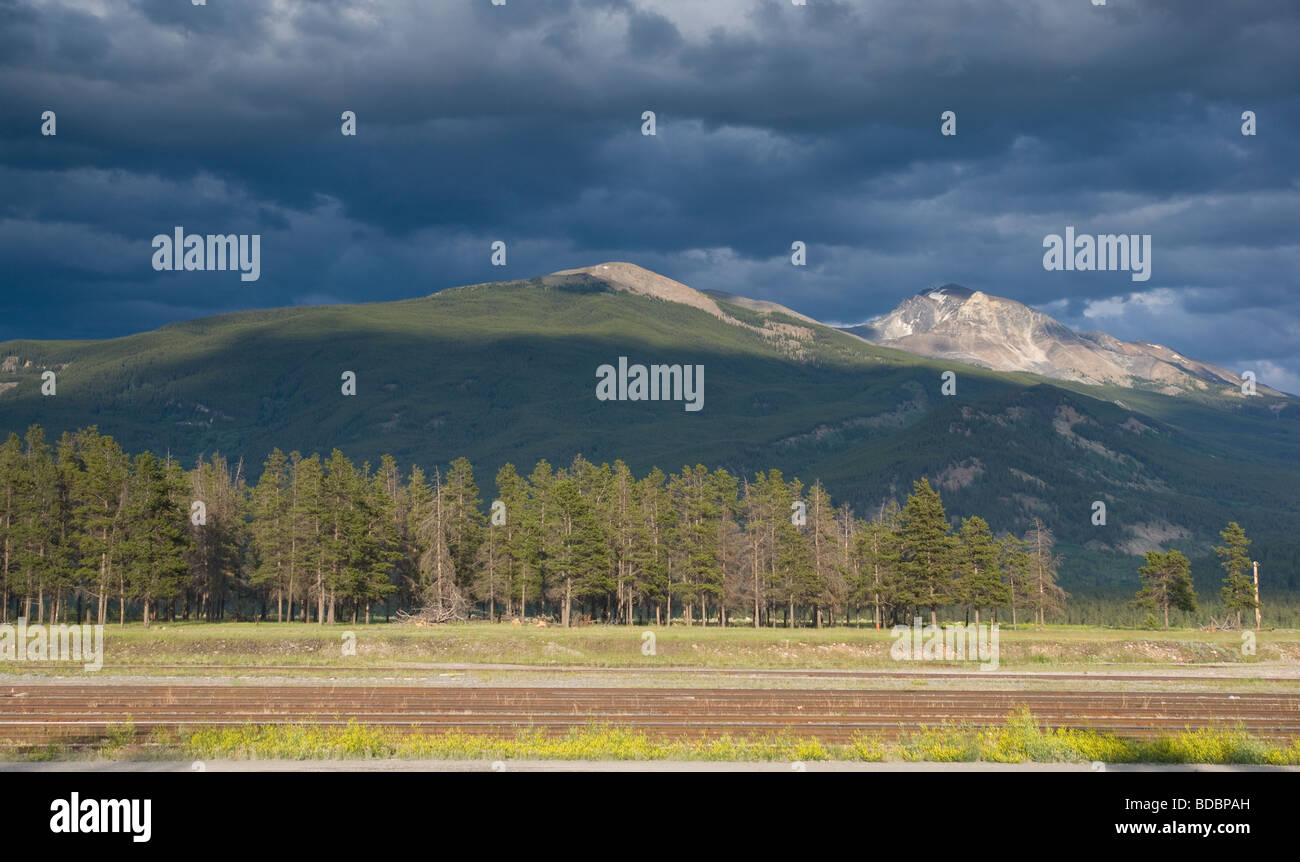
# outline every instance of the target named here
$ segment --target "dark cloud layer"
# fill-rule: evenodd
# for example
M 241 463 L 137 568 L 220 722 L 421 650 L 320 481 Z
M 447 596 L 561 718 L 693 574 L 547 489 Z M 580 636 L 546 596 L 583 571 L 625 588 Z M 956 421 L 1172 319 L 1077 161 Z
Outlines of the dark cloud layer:
M 613 259 L 631 260 L 689 283 L 781 302 L 823 319 L 850 323 L 889 310 L 903 295 L 950 280 L 1034 304 L 1074 325 L 1157 342 L 1235 368 L 1259 368 L 1262 381 L 1300 390 L 1299 217 L 1300 6 L 1288 0 L 1191 5 L 1175 0 L 1037 0 L 844 2 L 767 0 L 559 0 L 360 2 L 213 0 L 199 7 L 177 0 L 0 0 L 0 339 L 114 336 L 216 311 L 299 303 L 398 299 L 464 283 L 526 276 Z M 149 240 L 177 224 L 199 233 L 261 232 L 262 279 L 248 285 L 229 273 L 154 273 Z M 1042 238 L 1069 225 L 1089 233 L 1152 233 L 1155 259 L 1150 282 L 1132 282 L 1126 273 L 1047 273 L 1042 268 Z M 489 266 L 490 242 L 509 243 L 509 267 Z M 792 241 L 809 244 L 808 268 L 789 265 Z M 940 112 L 957 111 L 958 136 L 939 135 Z M 41 111 L 57 111 L 58 136 L 40 135 Z M 339 134 L 342 111 L 357 112 L 359 135 Z M 640 135 L 642 111 L 657 112 L 658 136 Z M 1258 135 L 1240 134 L 1242 111 L 1257 112 Z

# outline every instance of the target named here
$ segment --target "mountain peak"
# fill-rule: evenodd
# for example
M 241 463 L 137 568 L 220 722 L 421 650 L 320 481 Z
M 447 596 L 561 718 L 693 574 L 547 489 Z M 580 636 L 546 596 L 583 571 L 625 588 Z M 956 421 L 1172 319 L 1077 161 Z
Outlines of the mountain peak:
M 917 297 L 925 297 L 936 300 L 941 300 L 945 298 L 950 298 L 962 300 L 968 299 L 977 292 L 958 284 L 949 283 L 940 286 L 926 289 L 918 292 Z
M 1020 302 L 951 284 L 927 289 L 904 301 L 892 312 L 846 330 L 870 342 L 926 356 L 947 359 L 1001 371 L 1019 371 L 1089 384 L 1152 388 L 1167 394 L 1216 391 L 1227 395 L 1239 391 L 1242 378 L 1231 371 L 1183 356 L 1170 348 L 1145 342 L 1123 342 L 1103 333 L 1081 333 Z
M 1021 302 L 950 282 L 919 291 L 890 312 L 860 325 L 841 329 L 869 342 L 933 358 L 945 359 L 1005 372 L 1025 372 L 1088 384 L 1147 388 L 1171 395 L 1192 392 L 1232 395 L 1239 393 L 1243 378 L 1229 370 L 1186 357 L 1170 348 L 1142 341 L 1127 343 L 1101 332 L 1082 333 Z M 627 261 L 613 261 L 557 272 L 542 278 L 543 285 L 597 282 L 607 288 L 694 307 L 728 323 L 762 332 L 778 325 L 771 320 L 755 326 L 718 304 L 737 306 L 766 315 L 780 313 L 814 325 L 817 321 L 777 304 L 718 291 L 701 291 Z M 792 356 L 803 355 L 799 343 L 812 333 L 803 330 L 779 333 Z
M 593 279 L 603 282 L 612 289 L 656 298 L 695 307 L 717 317 L 724 316 L 714 301 L 699 291 L 679 282 L 632 263 L 617 261 L 612 261 L 591 266 L 555 272 L 543 279 L 544 284 L 550 280 Z

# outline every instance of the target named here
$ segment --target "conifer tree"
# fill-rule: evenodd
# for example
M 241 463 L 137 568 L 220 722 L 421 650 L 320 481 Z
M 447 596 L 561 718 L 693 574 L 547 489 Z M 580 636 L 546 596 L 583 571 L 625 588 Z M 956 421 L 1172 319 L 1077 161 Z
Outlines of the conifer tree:
M 926 477 L 916 482 L 901 512 L 898 538 L 900 557 L 900 598 L 906 605 L 929 609 L 931 625 L 937 625 L 937 608 L 953 601 L 952 575 L 955 561 L 955 544 L 939 493 L 932 489 Z
M 1031 529 L 1026 537 L 1030 559 L 1028 588 L 1031 602 L 1035 609 L 1035 622 L 1037 629 L 1045 628 L 1045 615 L 1060 611 L 1068 594 L 1056 584 L 1061 557 L 1054 553 L 1055 539 L 1051 530 L 1047 528 L 1039 518 L 1034 517 Z
M 550 490 L 555 530 L 549 537 L 547 555 L 549 569 L 554 573 L 556 590 L 561 596 L 561 623 L 566 628 L 571 625 L 572 601 L 575 596 L 582 598 L 602 593 L 610 588 L 609 567 L 609 552 L 599 525 L 591 507 L 583 498 L 574 479 L 566 477 L 555 481 Z
M 209 460 L 201 460 L 189 476 L 191 501 L 202 501 L 205 515 L 201 524 L 190 523 L 190 530 L 195 549 L 191 556 L 192 581 L 201 614 L 210 621 L 224 615 L 224 604 L 228 590 L 239 583 L 247 534 L 245 515 L 246 490 L 243 485 L 241 463 L 232 468 L 220 454 L 214 454 Z
M 1017 611 L 1019 606 L 1023 606 L 1029 593 L 1030 570 L 1031 566 L 1030 543 L 1007 532 L 999 538 L 999 567 L 1006 576 L 1007 596 L 1011 611 L 1013 631 L 1017 629 Z
M 668 537 L 675 519 L 668 498 L 666 487 L 667 478 L 661 470 L 654 467 L 647 476 L 637 482 L 635 497 L 638 515 L 633 553 L 634 577 L 637 594 L 654 601 L 656 624 L 668 624 L 671 620 L 663 616 L 665 606 L 671 608 L 669 580 Z
M 1212 548 L 1220 558 L 1222 567 L 1226 574 L 1221 594 L 1225 606 L 1235 613 L 1238 629 L 1242 624 L 1242 611 L 1253 611 L 1257 606 L 1252 573 L 1252 563 L 1249 553 L 1250 540 L 1236 521 L 1230 523 L 1219 533 L 1225 544 Z
M 503 505 L 504 524 L 494 528 L 500 530 L 502 562 L 503 595 L 508 603 L 512 603 L 519 597 L 517 616 L 521 620 L 526 617 L 526 609 L 522 601 L 528 592 L 524 577 L 528 564 L 528 545 L 525 524 L 527 505 L 527 492 L 525 482 L 512 463 L 507 463 L 498 470 L 495 480 L 497 498 Z
M 276 621 L 284 620 L 286 593 L 291 596 L 290 573 L 292 553 L 291 488 L 290 461 L 277 447 L 267 458 L 261 476 L 252 491 L 251 512 L 251 535 L 256 564 L 250 581 L 255 585 L 267 585 L 274 589 L 276 600 Z
M 194 550 L 188 528 L 189 524 L 185 478 L 178 465 L 161 462 L 151 453 L 146 451 L 135 457 L 128 485 L 127 498 L 123 509 L 124 537 L 117 547 L 120 571 L 131 596 L 142 603 L 144 626 L 149 627 L 155 604 L 179 594 L 189 574 L 187 555 Z
M 17 570 L 17 548 L 19 537 L 20 501 L 23 490 L 22 474 L 22 441 L 17 435 L 11 433 L 4 443 L 0 445 L 0 598 L 4 602 L 0 608 L 0 622 L 9 622 L 9 601 L 11 593 L 16 587 L 12 580 Z
M 1170 607 L 1194 613 L 1197 608 L 1197 602 L 1190 575 L 1190 563 L 1182 553 L 1175 549 L 1167 552 L 1149 551 L 1145 556 L 1145 564 L 1138 571 L 1143 583 L 1133 603 L 1134 607 L 1163 612 L 1164 628 L 1169 629 L 1169 615 Z
M 474 479 L 472 464 L 463 456 L 453 461 L 446 476 L 443 497 L 445 508 L 447 550 L 454 568 L 457 586 L 465 594 L 472 589 L 473 572 L 484 537 L 485 520 L 481 507 L 480 491 Z
M 996 608 L 1006 604 L 1009 599 L 1009 590 L 1002 578 L 1002 572 L 999 564 L 1000 548 L 993 536 L 986 521 L 977 515 L 962 519 L 959 535 L 959 593 L 964 604 L 974 612 L 974 623 L 978 626 L 980 622 L 980 611 L 984 608 Z
M 858 561 L 858 578 L 854 586 L 854 595 L 857 601 L 872 606 L 873 627 L 878 630 L 885 626 L 896 604 L 898 573 L 900 558 L 897 528 L 899 511 L 895 510 L 887 516 L 882 511 L 882 518 L 870 521 L 859 521 L 856 531 L 856 557 Z

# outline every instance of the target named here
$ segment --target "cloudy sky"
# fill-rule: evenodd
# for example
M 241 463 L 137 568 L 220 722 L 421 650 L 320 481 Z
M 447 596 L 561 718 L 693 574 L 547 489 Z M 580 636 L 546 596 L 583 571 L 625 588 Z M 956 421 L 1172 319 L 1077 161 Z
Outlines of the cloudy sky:
M 506 0 L 206 0 L 0 0 L 0 339 L 115 336 L 230 309 L 406 298 L 461 284 L 533 275 L 610 260 L 629 260 L 690 284 L 776 301 L 829 322 L 861 322 L 925 287 L 952 282 L 1030 303 L 1077 327 L 1158 342 L 1300 393 L 1300 58 L 1300 5 L 1292 0 L 1108 0 L 840 0 Z M 262 278 L 247 284 L 231 273 L 154 272 L 151 239 L 179 225 L 194 233 L 261 233 Z M 1070 225 L 1082 233 L 1151 233 L 1154 261 L 1147 283 L 1120 272 L 1044 272 L 1042 239 Z M 508 243 L 508 267 L 490 266 L 492 241 Z M 808 243 L 808 267 L 790 265 L 792 241 Z M 940 135 L 940 114 L 957 113 L 957 136 Z M 41 112 L 56 112 L 57 135 L 41 135 Z M 357 136 L 339 133 L 345 110 L 357 114 Z M 657 135 L 641 135 L 643 111 L 657 113 Z M 1242 111 L 1256 112 L 1257 135 L 1242 135 Z

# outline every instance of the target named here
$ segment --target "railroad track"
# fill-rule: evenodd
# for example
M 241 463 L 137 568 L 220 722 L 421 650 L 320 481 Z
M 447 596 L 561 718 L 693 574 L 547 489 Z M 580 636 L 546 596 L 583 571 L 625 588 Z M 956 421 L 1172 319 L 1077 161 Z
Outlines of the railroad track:
M 931 668 L 912 670 L 893 670 L 770 668 L 754 669 L 680 666 L 606 667 L 557 665 L 438 663 L 409 662 L 389 665 L 289 665 L 173 664 L 103 664 L 103 672 L 162 671 L 192 672 L 201 671 L 247 674 L 283 673 L 358 673 L 503 672 L 592 675 L 651 674 L 752 677 L 832 678 L 867 679 L 924 678 L 1051 680 L 1158 682 L 1180 681 L 1241 680 L 1241 674 L 1218 674 L 1211 668 L 1198 669 L 1195 673 L 1174 674 L 1028 671 L 969 671 Z M 1266 682 L 1300 682 L 1300 675 L 1257 675 L 1249 678 Z
M 1042 725 L 1054 727 L 1088 728 L 1139 739 L 1190 728 L 1241 727 L 1259 738 L 1300 739 L 1300 694 L 1225 693 L 831 690 L 453 687 L 149 685 L 91 686 L 41 685 L 0 685 L 0 746 L 56 741 L 85 745 L 129 724 L 140 737 L 154 730 L 253 724 L 373 725 L 424 733 L 451 731 L 511 736 L 524 729 L 559 734 L 596 724 L 638 729 L 654 737 L 766 736 L 784 731 L 829 742 L 844 742 L 865 731 L 889 739 L 929 726 L 989 727 L 1004 724 L 1010 712 L 1027 707 Z

